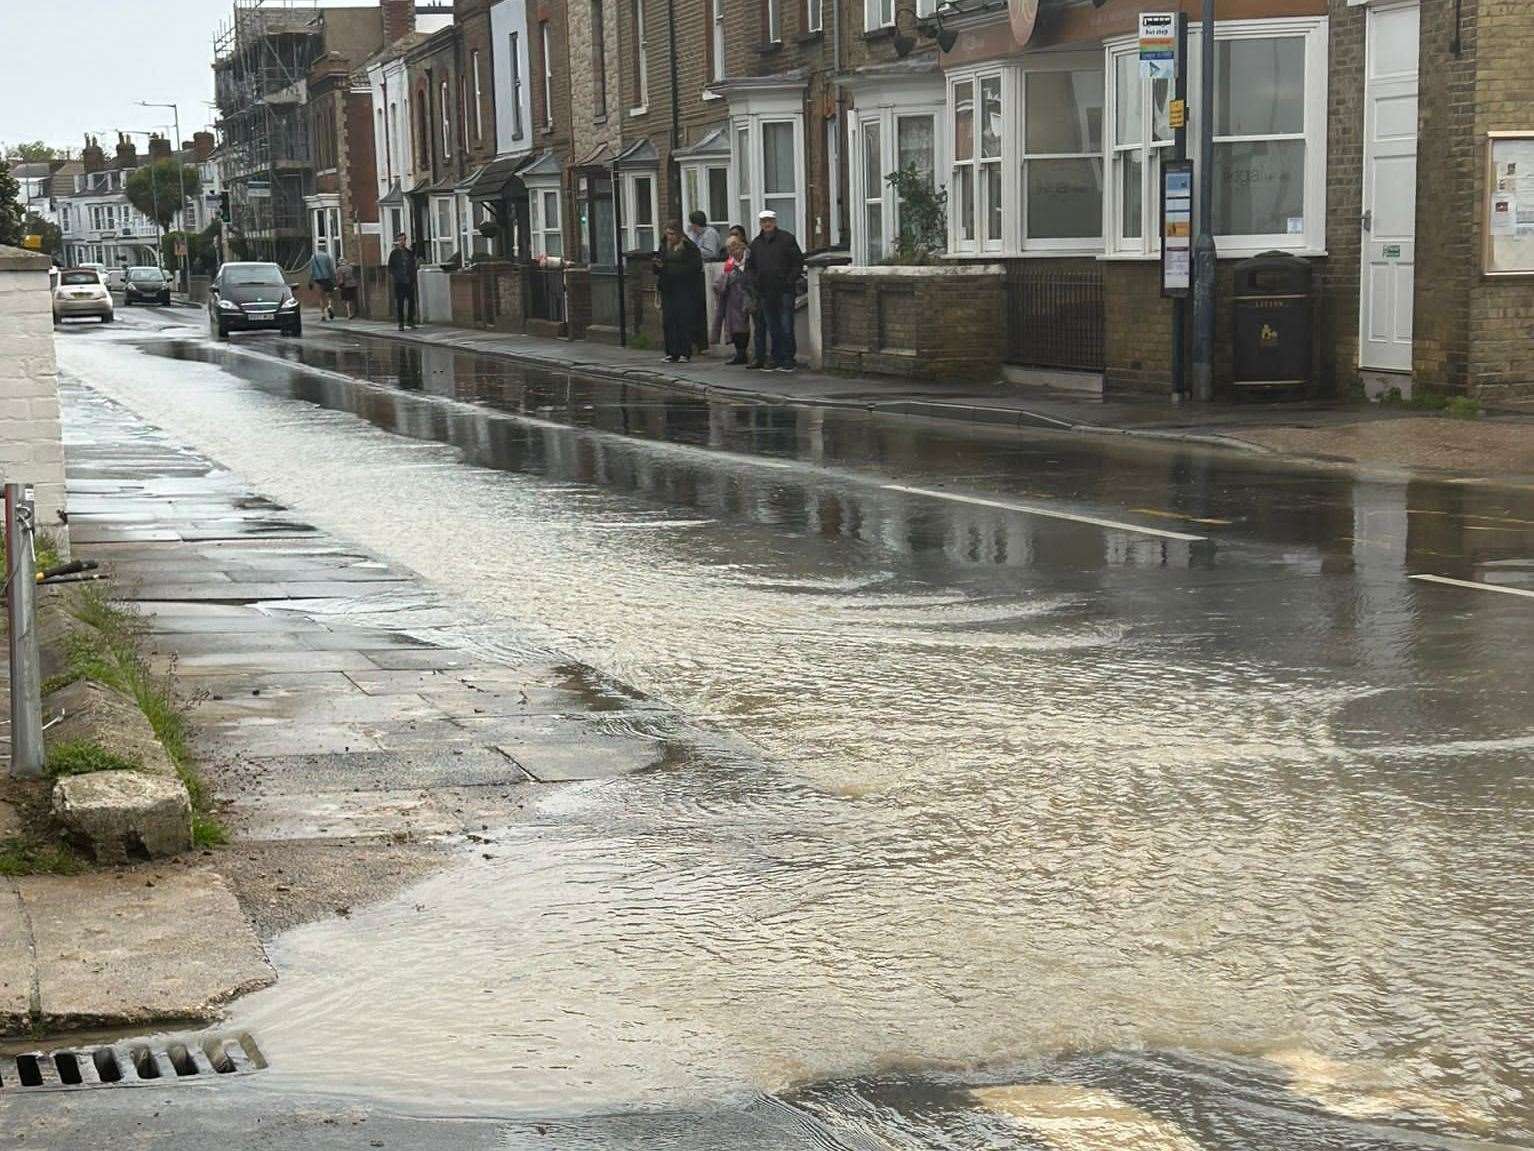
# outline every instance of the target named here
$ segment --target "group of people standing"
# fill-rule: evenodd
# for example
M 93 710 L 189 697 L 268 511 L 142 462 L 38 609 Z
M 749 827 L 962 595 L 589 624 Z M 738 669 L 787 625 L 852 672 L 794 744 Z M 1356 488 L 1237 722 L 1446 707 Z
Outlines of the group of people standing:
M 753 369 L 791 371 L 797 366 L 794 326 L 795 286 L 803 268 L 803 254 L 794 235 L 778 226 L 775 211 L 761 211 L 757 236 L 751 240 L 741 225 L 732 226 L 723 242 L 701 211 L 692 213 L 687 230 L 675 222 L 666 227 L 662 249 L 655 256 L 658 295 L 662 313 L 665 355 L 669 362 L 685 361 L 714 344 L 732 344 L 736 353 L 729 363 Z M 711 331 L 706 318 L 704 263 L 722 261 L 723 267 L 711 283 L 716 305 Z M 754 356 L 746 354 L 754 333 Z

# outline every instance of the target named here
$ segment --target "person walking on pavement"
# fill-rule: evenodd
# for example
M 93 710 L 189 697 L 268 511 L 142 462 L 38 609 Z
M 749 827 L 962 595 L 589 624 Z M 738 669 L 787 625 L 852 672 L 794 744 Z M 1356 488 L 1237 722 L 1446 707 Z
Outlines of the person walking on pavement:
M 408 327 L 416 328 L 416 304 L 415 289 L 418 263 L 416 255 L 408 247 L 406 234 L 402 232 L 396 236 L 395 245 L 387 261 L 387 267 L 393 288 L 396 316 L 399 330 L 405 330 L 408 310 Z
M 333 296 L 336 288 L 337 270 L 335 262 L 329 252 L 323 249 L 316 249 L 311 257 L 308 272 L 311 289 L 317 288 L 321 294 L 321 318 L 326 321 L 334 319 Z
M 716 306 L 712 335 L 713 343 L 724 343 L 726 337 L 735 347 L 735 357 L 727 363 L 734 365 L 748 364 L 747 349 L 750 333 L 750 314 L 754 306 L 754 295 L 747 266 L 748 256 L 745 241 L 732 234 L 726 244 L 727 255 L 720 275 L 714 283 Z
M 690 361 L 697 341 L 698 317 L 704 314 L 702 258 L 697 246 L 685 236 L 679 222 L 666 226 L 662 250 L 655 257 L 657 288 L 661 301 L 665 352 L 667 362 Z
M 718 262 L 726 258 L 718 231 L 707 223 L 707 217 L 702 210 L 694 210 L 689 217 L 688 236 L 699 249 L 704 262 Z
M 767 208 L 759 213 L 759 232 L 749 245 L 749 265 L 757 297 L 758 308 L 755 338 L 755 359 L 750 368 L 794 371 L 797 350 L 794 329 L 795 287 L 803 266 L 803 255 L 794 234 L 778 227 L 776 213 Z
M 336 280 L 348 320 L 354 319 L 357 296 L 357 272 L 343 254 L 336 263 Z

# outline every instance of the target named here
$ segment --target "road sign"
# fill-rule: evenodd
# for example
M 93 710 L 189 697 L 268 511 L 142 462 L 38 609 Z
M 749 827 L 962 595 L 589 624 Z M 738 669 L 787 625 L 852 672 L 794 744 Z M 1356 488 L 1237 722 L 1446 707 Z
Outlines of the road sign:
M 1175 75 L 1176 13 L 1141 13 L 1139 19 L 1139 47 L 1140 69 L 1142 77 L 1154 80 L 1173 80 Z

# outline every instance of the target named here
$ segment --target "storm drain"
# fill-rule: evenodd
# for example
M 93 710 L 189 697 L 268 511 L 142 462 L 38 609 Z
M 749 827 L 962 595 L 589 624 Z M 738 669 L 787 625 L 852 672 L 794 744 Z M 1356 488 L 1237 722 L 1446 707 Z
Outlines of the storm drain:
M 0 1098 L 19 1091 L 84 1089 L 108 1086 L 135 1086 L 181 1081 L 207 1081 L 247 1074 L 268 1066 L 253 1038 L 246 1033 L 214 1034 L 175 1039 L 130 1041 L 0 1057 Z

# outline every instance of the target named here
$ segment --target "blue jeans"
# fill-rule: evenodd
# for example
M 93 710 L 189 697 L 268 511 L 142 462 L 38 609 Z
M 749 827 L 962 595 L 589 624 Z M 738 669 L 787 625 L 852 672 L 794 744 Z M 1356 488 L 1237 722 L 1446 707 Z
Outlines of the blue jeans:
M 754 325 L 755 358 L 757 362 L 767 362 L 769 339 L 771 347 L 771 362 L 776 365 L 793 365 L 797 352 L 794 328 L 794 291 L 789 289 L 782 292 L 768 292 L 759 295 L 759 306 Z

